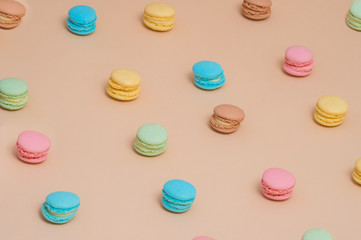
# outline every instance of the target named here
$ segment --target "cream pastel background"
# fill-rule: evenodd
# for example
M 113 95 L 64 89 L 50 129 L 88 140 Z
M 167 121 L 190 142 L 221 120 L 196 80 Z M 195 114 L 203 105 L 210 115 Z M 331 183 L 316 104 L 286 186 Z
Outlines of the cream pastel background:
M 352 0 L 273 0 L 272 16 L 267 20 L 258 22 L 245 19 L 240 13 L 241 0 L 167 0 L 176 10 L 176 22 L 173 30 L 165 33 L 153 32 L 142 25 L 142 13 L 144 6 L 150 1 L 114 0 L 63 1 L 22 0 L 29 10 L 21 25 L 11 30 L 0 30 L 0 78 L 17 77 L 25 80 L 30 85 L 29 102 L 23 110 L 12 112 L 0 109 L 0 230 L 1 239 L 136 239 L 189 240 L 198 235 L 207 235 L 219 240 L 247 239 L 252 240 L 300 240 L 304 231 L 314 227 L 326 228 L 337 239 L 351 240 L 359 238 L 361 187 L 353 183 L 351 175 L 355 160 L 361 157 L 360 145 L 361 99 L 360 91 L 361 33 L 350 29 L 345 23 L 345 16 Z M 44 221 L 40 213 L 40 206 L 47 194 L 61 190 L 76 192 L 81 197 L 81 206 L 77 216 L 67 225 L 55 225 Z M 197 188 L 198 194 L 190 211 L 183 214 L 173 214 L 163 209 L 160 203 L 162 185 L 169 179 L 180 178 L 190 182 Z M 18 160 L 15 154 L 15 145 L 18 134 L 24 130 L 35 130 L 46 134 L 53 142 L 47 162 L 37 165 L 29 165 Z M 131 148 L 138 126 L 152 122 L 162 124 L 169 132 L 169 143 L 167 151 L 159 157 L 149 158 L 138 155 Z M 265 199 L 260 192 L 260 179 L 264 170 L 270 167 L 280 167 L 288 170 L 296 176 L 297 182 L 294 194 L 288 201 L 276 202 Z M 105 92 L 107 80 L 113 70 L 119 68 L 129 68 L 139 73 L 142 78 L 140 98 L 131 102 L 119 102 L 108 97 Z M 324 128 L 313 122 L 312 114 L 317 98 L 327 94 L 335 94 L 349 101 L 350 110 L 343 125 L 336 128 Z M 308 78 L 297 78 L 286 75 L 281 69 L 285 48 L 299 44 L 309 48 L 314 52 L 315 70 Z M 244 109 L 246 117 L 240 129 L 234 134 L 224 135 L 215 132 L 207 125 L 214 106 L 223 103 L 231 103 Z M 223 66 L 227 83 L 217 91 L 203 91 L 192 84 L 192 65 L 199 60 L 215 60 Z M 97 29 L 92 35 L 83 37 L 69 33 L 65 24 L 68 9 L 80 3 L 94 7 L 98 14 Z

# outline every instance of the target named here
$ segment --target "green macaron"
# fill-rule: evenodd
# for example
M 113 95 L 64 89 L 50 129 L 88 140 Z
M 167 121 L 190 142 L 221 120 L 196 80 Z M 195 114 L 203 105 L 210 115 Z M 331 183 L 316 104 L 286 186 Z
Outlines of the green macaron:
M 0 80 L 0 106 L 5 109 L 12 110 L 17 110 L 23 108 L 26 104 L 28 100 L 28 86 L 26 82 L 20 79 L 16 78 L 6 78 L 2 80 Z
M 348 12 L 346 19 L 346 21 L 349 27 L 358 31 L 361 31 L 361 0 L 356 0 L 354 1 L 353 1 Z
M 159 124 L 145 124 L 138 129 L 136 138 L 134 143 L 134 147 L 135 151 L 142 155 L 147 156 L 156 156 L 162 153 L 166 150 L 167 146 L 168 136 L 167 130 Z
M 313 229 L 311 229 L 305 232 L 302 238 L 302 240 L 333 240 L 333 238 L 331 234 L 327 231 L 323 229 L 315 228 Z

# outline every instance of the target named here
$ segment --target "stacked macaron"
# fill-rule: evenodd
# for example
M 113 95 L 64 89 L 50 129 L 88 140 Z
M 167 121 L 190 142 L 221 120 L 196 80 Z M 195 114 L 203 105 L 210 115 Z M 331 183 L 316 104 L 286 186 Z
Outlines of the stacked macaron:
M 317 102 L 314 114 L 314 120 L 319 124 L 323 126 L 330 127 L 334 127 L 339 125 L 342 124 L 348 111 L 348 103 L 343 99 L 337 96 L 328 95 L 320 98 Z
M 183 180 L 174 179 L 169 181 L 165 183 L 162 192 L 163 194 L 162 203 L 165 208 L 170 211 L 178 213 L 184 212 L 190 209 L 195 199 L 196 195 L 196 191 L 195 187 L 191 184 Z
M 168 31 L 172 29 L 174 25 L 175 20 L 174 15 L 175 17 L 175 11 L 170 5 L 163 3 L 160 2 L 156 3 L 152 3 L 147 5 L 144 10 L 144 16 L 143 20 L 145 25 L 149 28 L 156 31 Z
M 313 54 L 308 48 L 301 46 L 292 46 L 288 48 L 287 47 L 285 54 L 285 61 L 283 65 L 283 67 L 284 71 L 291 75 L 300 77 L 310 75 L 314 67 Z
M 213 112 L 214 112 L 212 116 L 210 118 L 210 124 L 213 129 L 219 132 L 224 133 L 230 133 L 234 132 L 239 128 L 240 124 L 244 119 L 245 115 L 243 111 L 243 110 L 236 106 L 229 104 L 223 104 L 215 107 Z
M 358 31 L 361 31 L 361 0 L 356 0 L 352 2 L 352 3 L 347 14 L 346 21 L 349 27 Z
M 272 3 L 271 0 L 244 0 L 242 4 L 242 15 L 246 17 L 253 20 L 262 20 L 268 18 L 271 14 L 271 7 Z
M 194 83 L 200 88 L 207 90 L 211 90 L 216 89 L 222 86 L 225 82 L 225 77 L 223 71 L 223 69 L 220 64 L 217 63 L 212 61 L 198 61 L 200 62 L 195 63 L 192 68 L 194 76 Z
M 7 79 L 0 80 L 0 106 L 8 110 L 18 110 L 24 107 L 25 107 L 26 104 L 28 100 L 28 86 L 26 82 L 20 79 L 14 78 L 5 78 Z
M 97 16 L 95 10 L 91 7 L 83 5 L 79 5 L 71 8 L 68 13 L 67 26 L 69 30 L 73 33 L 80 35 L 86 35 L 90 34 L 94 32 L 96 28 L 96 24 Z
M 74 218 L 77 213 L 78 209 L 80 205 L 80 201 L 79 197 L 75 194 L 71 192 L 63 191 L 57 191 L 59 192 L 54 192 L 50 194 L 46 197 L 46 201 L 42 204 L 41 208 L 43 216 L 50 222 L 60 224 L 68 222 Z
M 141 79 L 139 75 L 135 72 L 131 70 L 127 69 L 118 69 L 114 71 L 113 71 L 108 81 L 108 84 L 106 88 L 108 95 L 115 99 L 123 101 L 128 101 L 136 99 L 139 95 L 140 89 L 140 85 Z
M 291 197 L 294 188 L 296 183 L 295 177 L 289 172 L 286 170 L 279 168 L 268 168 L 264 173 L 262 177 L 261 184 L 262 182 L 262 191 L 265 197 L 269 198 L 270 199 L 279 201 L 280 200 L 285 200 Z
M 39 132 L 33 131 L 23 131 L 18 137 L 16 145 L 17 147 L 17 154 L 18 158 L 25 162 L 30 163 L 40 163 L 46 160 L 50 147 L 51 143 L 50 141 L 46 136 Z
M 147 156 L 156 156 L 162 154 L 166 149 L 167 148 L 168 136 L 167 130 L 162 126 L 159 124 L 145 124 L 138 129 L 135 141 L 134 142 L 134 147 L 135 151 L 142 155 Z
M 0 0 L 0 27 L 2 28 L 9 29 L 18 26 L 24 16 L 26 12 L 26 10 L 25 6 L 21 3 L 17 1 L 11 0 Z

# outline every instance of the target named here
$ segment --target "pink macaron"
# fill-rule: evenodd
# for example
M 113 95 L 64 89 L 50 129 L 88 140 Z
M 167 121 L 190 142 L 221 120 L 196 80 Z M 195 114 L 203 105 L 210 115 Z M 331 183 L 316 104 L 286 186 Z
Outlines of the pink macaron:
M 202 236 L 200 236 L 193 239 L 194 240 L 215 240 L 213 239 L 208 237 Z
M 296 183 L 295 177 L 289 172 L 283 169 L 279 168 L 268 168 L 264 173 L 262 179 L 262 191 L 265 197 L 266 197 L 273 200 L 285 200 L 291 197 L 294 187 Z
M 51 143 L 49 139 L 44 135 L 41 133 L 34 131 L 24 131 L 18 136 L 17 143 L 17 156 L 23 161 L 29 163 L 39 163 L 43 162 L 47 158 Z
M 287 49 L 285 53 L 285 61 L 283 67 L 284 71 L 291 75 L 296 76 L 305 76 L 309 75 L 312 71 L 313 67 L 314 67 L 313 54 L 308 48 L 301 46 L 292 46 L 288 48 Z

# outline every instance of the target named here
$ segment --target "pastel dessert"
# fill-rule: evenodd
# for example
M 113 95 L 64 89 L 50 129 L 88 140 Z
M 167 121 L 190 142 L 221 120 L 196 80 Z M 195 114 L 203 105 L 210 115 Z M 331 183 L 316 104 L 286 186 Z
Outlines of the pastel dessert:
M 145 25 L 149 28 L 156 31 L 168 31 L 172 29 L 174 25 L 175 19 L 175 11 L 170 5 L 160 2 L 156 3 L 152 3 L 147 5 L 144 10 L 144 16 L 143 20 Z
M 50 194 L 46 197 L 46 201 L 42 204 L 41 209 L 43 216 L 49 221 L 53 223 L 60 224 L 66 223 L 73 219 L 77 213 L 80 205 L 80 198 L 75 194 L 71 192 L 63 191 L 57 191 L 59 192 L 54 192 Z
M 196 191 L 195 187 L 191 184 L 183 180 L 174 179 L 169 181 L 164 184 L 162 192 L 163 193 L 162 202 L 163 206 L 168 210 L 172 212 L 181 213 L 189 210 L 193 203 L 195 199 L 196 195 Z
M 193 65 L 194 83 L 200 88 L 207 90 L 211 90 L 219 88 L 225 83 L 225 77 L 223 71 L 223 69 L 220 64 L 217 63 L 212 61 L 200 61 Z
M 353 180 L 357 183 L 361 185 L 361 159 L 358 159 L 355 163 L 355 165 L 352 175 Z
M 19 25 L 26 12 L 26 10 L 25 6 L 21 3 L 17 1 L 11 0 L 0 0 L 0 27 L 3 28 L 8 29 L 13 28 Z
M 16 145 L 17 147 L 17 154 L 18 158 L 25 162 L 30 163 L 40 163 L 46 160 L 51 144 L 50 140 L 44 135 L 42 133 L 34 131 L 23 131 L 18 137 Z
M 323 229 L 313 228 L 315 229 L 311 229 L 305 232 L 302 238 L 302 240 L 333 240 L 333 236 L 327 231 Z
M 246 17 L 253 20 L 262 20 L 268 18 L 271 14 L 271 7 L 272 3 L 271 0 L 244 0 L 242 4 L 242 15 Z
M 300 77 L 310 75 L 314 67 L 313 54 L 308 48 L 301 46 L 292 46 L 288 48 L 287 49 L 285 53 L 285 61 L 283 67 L 284 71 L 289 74 L 295 76 Z
M 142 155 L 147 156 L 156 156 L 162 154 L 166 149 L 167 148 L 168 136 L 167 130 L 159 124 L 145 124 L 138 129 L 136 137 L 134 144 L 134 147 L 135 151 Z
M 337 96 L 328 95 L 322 97 L 318 99 L 314 113 L 314 120 L 319 124 L 323 126 L 330 127 L 334 127 L 339 125 L 343 123 L 349 107 L 347 102 L 343 99 Z
M 108 84 L 106 88 L 106 93 L 107 91 L 108 95 L 115 99 L 123 101 L 128 101 L 136 99 L 139 95 L 140 89 L 140 85 L 141 79 L 139 75 L 135 72 L 131 70 L 127 69 L 118 69 L 114 71 L 113 71 L 108 81 Z
M 360 31 L 361 31 L 361 0 L 356 0 L 351 3 L 351 4 L 348 12 L 346 18 L 346 22 L 348 25 L 350 27 L 355 30 Z
M 210 118 L 210 124 L 213 129 L 219 132 L 224 133 L 231 133 L 236 131 L 239 127 L 241 122 L 244 120 L 245 116 L 243 110 L 236 106 L 229 104 L 221 104 L 223 105 L 219 105 L 214 108 L 213 114 Z
M 7 79 L 0 80 L 0 106 L 5 109 L 10 110 L 18 110 L 24 108 L 28 100 L 28 84 L 24 81 L 20 79 L 16 78 L 5 78 Z
M 213 239 L 208 237 L 202 236 L 200 236 L 193 239 L 194 240 L 215 240 Z
M 94 32 L 96 28 L 96 23 L 97 17 L 96 12 L 92 7 L 83 5 L 79 5 L 71 8 L 68 13 L 67 24 L 69 31 L 78 35 L 88 35 Z
M 296 182 L 295 177 L 289 172 L 283 169 L 279 168 L 269 168 L 264 172 L 261 183 L 262 183 L 262 191 L 264 196 L 270 199 L 279 201 L 284 200 L 290 198 L 293 192 Z

